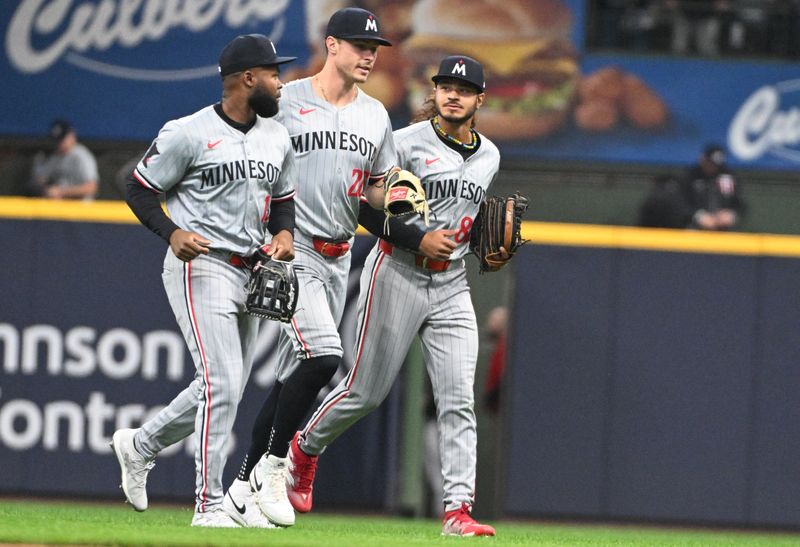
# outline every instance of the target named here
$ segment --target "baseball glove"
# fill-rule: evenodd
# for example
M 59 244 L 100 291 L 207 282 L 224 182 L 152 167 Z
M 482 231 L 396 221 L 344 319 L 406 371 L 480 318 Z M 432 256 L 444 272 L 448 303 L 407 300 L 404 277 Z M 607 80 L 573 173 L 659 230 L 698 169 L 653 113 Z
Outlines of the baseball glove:
M 299 291 L 298 280 L 292 263 L 275 259 L 266 259 L 258 262 L 254 268 L 246 288 L 247 295 L 245 305 L 246 311 L 253 316 L 284 322 L 290 322 L 295 312 Z
M 387 176 L 384 203 L 384 210 L 387 218 L 417 213 L 423 216 L 426 226 L 429 225 L 429 209 L 424 190 L 418 177 L 407 170 L 394 170 Z
M 522 217 L 528 206 L 528 199 L 517 192 L 505 198 L 495 197 L 487 197 L 481 205 L 479 212 L 470 230 L 470 251 L 477 256 L 480 264 L 480 272 L 497 271 L 511 259 L 520 246 L 527 242 L 521 238 Z M 500 250 L 501 246 L 505 250 L 508 256 L 504 257 Z

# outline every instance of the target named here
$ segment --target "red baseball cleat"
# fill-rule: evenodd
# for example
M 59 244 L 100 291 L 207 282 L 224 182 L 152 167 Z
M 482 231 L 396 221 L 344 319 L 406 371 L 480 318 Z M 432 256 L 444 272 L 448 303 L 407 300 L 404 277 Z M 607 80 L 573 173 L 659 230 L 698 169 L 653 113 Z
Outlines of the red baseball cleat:
M 462 536 L 466 537 L 477 536 L 494 536 L 496 532 L 492 526 L 481 524 L 474 520 L 471 514 L 471 509 L 470 505 L 463 502 L 461 508 L 451 511 L 446 512 L 443 519 L 442 535 Z
M 289 459 L 289 471 L 286 481 L 287 494 L 291 504 L 297 512 L 304 513 L 309 512 L 312 507 L 312 500 L 313 482 L 315 475 L 318 457 L 309 455 L 302 451 L 299 446 L 299 431 L 294 437 L 291 443 L 288 455 Z

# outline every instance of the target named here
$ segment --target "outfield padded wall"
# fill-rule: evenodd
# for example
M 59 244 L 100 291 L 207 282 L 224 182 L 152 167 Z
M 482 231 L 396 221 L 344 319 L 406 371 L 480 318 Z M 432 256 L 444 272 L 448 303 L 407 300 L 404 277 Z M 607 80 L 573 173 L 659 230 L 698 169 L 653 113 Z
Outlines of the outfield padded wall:
M 511 267 L 515 292 L 505 407 L 502 515 L 529 517 L 548 516 L 790 526 L 800 526 L 800 377 L 797 326 L 800 322 L 800 238 L 754 234 L 724 234 L 549 223 L 526 223 L 523 234 L 533 242 L 522 249 Z M 106 444 L 114 428 L 140 419 L 186 386 L 194 371 L 161 287 L 160 272 L 166 245 L 138 224 L 122 202 L 77 203 L 0 197 L 0 238 L 6 254 L 0 274 L 0 389 L 0 492 L 5 494 L 62 495 L 119 499 L 117 465 Z M 315 501 L 320 507 L 391 509 L 397 496 L 400 396 L 396 388 L 381 409 L 346 432 L 322 457 Z M 250 423 L 271 380 L 274 332 L 266 332 L 236 426 L 236 443 L 225 478 L 231 480 L 248 438 Z M 161 456 L 148 487 L 153 498 L 191 502 L 194 484 L 191 452 L 180 446 L 179 454 Z M 359 236 L 356 241 L 342 340 L 352 339 L 357 275 L 373 239 Z M 48 359 L 56 345 L 64 350 L 59 359 Z M 177 372 L 166 365 L 170 356 L 179 361 Z
M 78 203 L 23 199 L 0 200 L 0 239 L 4 254 L 0 276 L 0 457 L 0 494 L 77 496 L 94 499 L 121 499 L 118 465 L 107 443 L 117 427 L 137 426 L 148 413 L 156 411 L 188 385 L 196 372 L 166 299 L 160 276 L 167 245 L 136 222 L 123 202 Z M 399 443 L 400 395 L 393 390 L 386 405 L 357 424 L 327 451 L 321 462 L 315 504 L 322 508 L 387 508 L 395 482 L 394 447 Z M 235 440 L 225 472 L 225 484 L 232 482 L 248 444 L 252 422 L 273 381 L 277 322 L 264 322 L 253 372 L 240 407 L 234 430 Z M 147 484 L 151 500 L 172 500 L 192 505 L 194 497 L 194 462 L 192 449 L 183 443 L 160 456 Z M 345 328 L 354 329 L 358 273 L 371 246 L 369 238 L 360 238 L 353 249 L 353 269 L 345 316 Z
M 800 239 L 754 235 L 693 233 L 611 227 L 550 226 L 539 229 L 539 245 L 530 245 L 517 254 L 506 439 L 507 478 L 503 512 L 514 515 L 651 520 L 676 522 L 800 526 L 800 420 L 798 359 L 800 355 L 800 259 Z

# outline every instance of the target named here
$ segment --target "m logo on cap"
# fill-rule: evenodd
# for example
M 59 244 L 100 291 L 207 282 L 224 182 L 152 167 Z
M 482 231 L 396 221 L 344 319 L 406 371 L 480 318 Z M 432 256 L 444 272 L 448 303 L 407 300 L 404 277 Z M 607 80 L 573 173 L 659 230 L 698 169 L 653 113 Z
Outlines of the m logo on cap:
M 366 22 L 365 31 L 370 31 L 370 30 L 377 33 L 378 32 L 376 20 L 370 15 L 367 20 Z
M 466 66 L 463 61 L 464 60 L 460 60 L 459 62 L 455 64 L 451 72 L 451 74 L 459 74 L 462 76 L 466 77 Z

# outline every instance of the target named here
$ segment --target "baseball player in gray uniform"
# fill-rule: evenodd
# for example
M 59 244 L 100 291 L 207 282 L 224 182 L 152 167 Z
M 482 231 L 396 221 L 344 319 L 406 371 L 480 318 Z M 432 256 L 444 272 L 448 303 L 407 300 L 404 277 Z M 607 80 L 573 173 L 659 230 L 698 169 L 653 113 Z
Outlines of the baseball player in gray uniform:
M 290 447 L 293 470 L 289 498 L 296 508 L 311 509 L 312 485 L 317 456 L 354 422 L 378 406 L 389 392 L 415 335 L 420 336 L 437 410 L 445 511 L 442 533 L 449 535 L 495 535 L 493 527 L 480 524 L 471 517 L 476 469 L 476 422 L 473 406 L 473 387 L 478 347 L 477 327 L 464 266 L 470 230 L 485 195 L 498 173 L 500 156 L 495 145 L 472 128 L 475 113 L 485 99 L 483 69 L 477 61 L 465 56 L 445 57 L 434 79 L 434 94 L 421 114 L 422 121 L 394 132 L 400 166 L 420 176 L 431 211 L 431 226 L 428 232 L 419 216 L 391 219 L 389 235 L 383 233 L 384 215 L 364 208 L 360 220 L 379 240 L 366 261 L 361 278 L 354 366 L 338 386 L 328 395 Z
M 127 201 L 141 222 L 169 243 L 162 275 L 168 298 L 198 371 L 193 382 L 166 407 L 139 429 L 117 430 L 111 443 L 122 470 L 122 487 L 129 502 L 139 512 L 147 509 L 146 478 L 158 452 L 195 432 L 196 506 L 192 526 L 235 527 L 243 520 L 236 508 L 223 503 L 222 474 L 237 408 L 250 372 L 259 320 L 245 313 L 246 285 L 254 265 L 265 254 L 277 259 L 293 259 L 295 160 L 286 128 L 274 120 L 280 95 L 279 65 L 295 58 L 278 56 L 272 42 L 261 34 L 237 36 L 222 51 L 218 62 L 224 90 L 221 101 L 186 117 L 166 123 L 133 173 L 127 189 Z M 252 526 L 274 527 L 258 513 L 247 523 Z M 157 196 L 164 192 L 171 219 L 161 210 Z M 272 236 L 268 247 L 264 246 L 268 231 Z
M 349 250 L 357 227 L 360 203 L 382 209 L 384 193 L 382 181 L 385 175 L 396 164 L 396 155 L 388 113 L 382 104 L 359 89 L 357 84 L 365 82 L 376 61 L 378 47 L 391 45 L 380 34 L 378 19 L 367 10 L 346 7 L 330 16 L 326 31 L 327 58 L 324 66 L 316 76 L 291 82 L 284 87 L 278 119 L 288 129 L 297 163 L 299 182 L 297 200 L 296 263 L 300 289 L 297 310 L 290 324 L 285 324 L 279 340 L 279 362 L 276 381 L 254 422 L 251 443 L 236 479 L 227 494 L 237 506 L 242 507 L 248 484 L 257 497 L 259 507 L 270 521 L 286 527 L 295 523 L 295 513 L 287 497 L 285 482 L 289 443 L 314 404 L 320 389 L 328 383 L 340 364 L 343 351 L 338 331 L 344 308 L 351 257 Z

